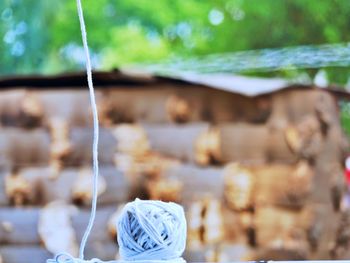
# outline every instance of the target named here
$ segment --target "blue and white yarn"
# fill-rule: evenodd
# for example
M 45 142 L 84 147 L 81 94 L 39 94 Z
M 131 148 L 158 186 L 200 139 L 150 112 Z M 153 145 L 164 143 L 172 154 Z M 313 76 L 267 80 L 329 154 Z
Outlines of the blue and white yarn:
M 185 249 L 187 231 L 185 215 L 182 207 L 175 203 L 169 202 L 140 200 L 136 200 L 127 204 L 124 208 L 118 220 L 117 225 L 119 252 L 121 259 L 119 262 L 128 262 L 133 261 L 146 263 L 147 262 L 185 262 L 181 257 Z
M 47 263 L 139 263 L 164 263 L 168 262 L 175 263 L 182 263 L 187 262 L 181 257 L 185 249 L 186 243 L 187 228 L 185 216 L 183 208 L 178 204 L 170 202 L 168 203 L 160 201 L 152 201 L 136 199 L 136 200 L 125 205 L 120 216 L 117 221 L 117 227 L 120 259 L 122 260 L 105 262 L 98 259 L 86 260 L 75 258 L 66 253 L 59 254 L 53 259 L 48 260 Z

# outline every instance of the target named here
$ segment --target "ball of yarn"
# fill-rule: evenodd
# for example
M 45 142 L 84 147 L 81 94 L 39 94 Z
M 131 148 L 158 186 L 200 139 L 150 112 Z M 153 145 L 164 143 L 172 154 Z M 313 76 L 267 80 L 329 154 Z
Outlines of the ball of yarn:
M 181 257 L 186 245 L 186 234 L 187 232 L 186 221 L 183 208 L 179 205 L 171 202 L 153 201 L 149 201 L 136 199 L 136 200 L 127 204 L 124 208 L 117 222 L 117 226 L 120 260 L 129 261 L 145 261 L 149 260 L 156 261 L 169 260 L 174 261 L 184 261 Z

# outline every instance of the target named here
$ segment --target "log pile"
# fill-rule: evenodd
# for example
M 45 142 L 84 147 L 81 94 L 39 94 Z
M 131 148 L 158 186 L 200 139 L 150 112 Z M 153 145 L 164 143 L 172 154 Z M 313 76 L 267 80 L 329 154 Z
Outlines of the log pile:
M 110 260 L 117 258 L 117 247 L 115 222 L 123 204 L 135 197 L 179 202 L 184 205 L 188 222 L 188 244 L 185 256 L 188 261 L 212 262 L 242 260 L 305 259 L 345 259 L 350 244 L 348 232 L 350 225 L 349 215 L 341 210 L 341 201 L 346 187 L 342 175 L 342 164 L 344 156 L 344 138 L 340 126 L 336 103 L 330 94 L 322 90 L 306 89 L 291 89 L 252 98 L 231 93 L 187 84 L 172 84 L 159 87 L 107 88 L 96 91 L 101 123 L 99 150 L 100 176 L 97 220 L 86 251 L 86 256 Z M 33 262 L 43 262 L 54 253 L 63 250 L 76 255 L 78 244 L 87 225 L 91 200 L 92 174 L 91 160 L 92 136 L 91 115 L 87 91 L 63 89 L 51 90 L 19 90 L 0 91 L 0 254 L 4 263 L 17 263 L 24 257 L 31 257 Z

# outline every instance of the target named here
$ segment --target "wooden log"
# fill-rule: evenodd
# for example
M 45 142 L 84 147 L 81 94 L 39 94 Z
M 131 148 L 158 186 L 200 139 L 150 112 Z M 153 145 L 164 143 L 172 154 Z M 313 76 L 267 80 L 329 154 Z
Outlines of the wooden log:
M 150 148 L 154 151 L 170 157 L 173 157 L 184 161 L 193 163 L 196 162 L 198 153 L 197 152 L 196 144 L 198 139 L 200 135 L 208 131 L 209 125 L 205 123 L 194 123 L 196 124 L 174 125 L 169 124 L 155 125 L 143 125 L 143 127 L 147 133 L 147 137 L 150 143 Z
M 242 214 L 244 214 L 245 213 L 233 211 L 223 204 L 221 209 L 222 213 L 223 223 L 224 236 L 223 240 L 226 242 L 233 243 L 240 243 L 249 244 L 248 240 L 247 239 L 246 229 L 248 224 L 243 224 L 246 222 L 242 222 Z M 250 227 L 251 222 L 248 222 Z
M 110 242 L 112 241 L 106 242 L 101 242 L 97 241 L 99 242 L 91 242 L 87 244 L 86 248 L 85 257 L 89 259 L 96 258 L 98 258 L 105 261 L 116 260 L 117 258 L 118 252 L 118 248 L 115 242 Z
M 11 128 L 1 129 L 0 136 L 0 155 L 3 159 L 7 161 L 10 166 L 15 167 L 19 167 L 31 165 L 44 165 L 48 163 L 50 156 L 50 138 L 48 132 L 43 129 L 26 130 L 22 129 Z
M 308 252 L 304 249 L 295 250 L 297 249 L 276 248 L 265 248 L 263 249 L 258 249 L 255 254 L 251 259 L 257 262 L 268 260 L 269 262 L 270 260 L 277 261 L 300 261 L 307 260 L 309 257 Z
M 170 87 L 163 86 L 161 87 L 153 87 L 152 89 L 138 88 L 124 88 L 105 90 L 104 93 L 104 101 L 108 101 L 109 109 L 107 112 L 112 123 L 116 124 L 120 123 L 133 121 L 144 122 L 168 122 L 169 118 L 166 109 L 166 102 L 169 97 L 174 94 L 174 90 Z
M 78 183 L 80 171 L 79 169 L 63 169 L 56 178 L 52 178 L 52 169 L 49 167 L 45 167 L 41 168 L 33 168 L 23 169 L 20 174 L 34 184 L 38 182 L 30 178 L 38 178 L 39 182 L 38 186 L 33 188 L 41 197 L 40 202 L 34 202 L 34 204 L 45 203 L 51 202 L 55 200 L 62 200 L 68 202 L 74 201 L 74 185 Z M 111 166 L 102 166 L 100 169 L 100 178 L 106 182 L 105 191 L 101 193 L 98 200 L 98 204 L 102 205 L 111 204 L 116 204 L 127 200 L 129 192 L 129 183 L 123 172 Z M 91 197 L 88 193 L 82 203 L 84 204 L 90 203 Z M 89 188 L 85 190 L 89 193 Z
M 200 248 L 201 248 L 203 240 L 202 231 L 201 233 L 202 225 L 202 220 L 203 204 L 199 201 L 194 201 L 196 202 L 191 202 L 188 206 L 186 210 L 186 216 L 188 224 L 188 226 L 187 247 L 191 250 L 196 250 Z
M 200 165 L 209 165 L 212 163 L 217 163 L 221 158 L 220 137 L 218 129 L 214 128 L 209 128 L 208 130 L 203 132 L 197 137 L 195 145 L 196 156 L 196 162 Z
M 252 208 L 254 200 L 253 198 L 255 178 L 251 171 L 241 166 L 236 163 L 225 166 L 224 175 L 225 185 L 224 194 L 225 200 L 227 204 L 231 209 L 236 210 L 248 210 Z
M 279 207 L 257 207 L 255 211 L 255 227 L 258 246 L 262 248 L 277 249 L 283 249 L 300 252 L 306 252 L 307 258 L 312 259 L 329 259 L 331 256 L 331 245 L 337 235 L 336 229 L 339 225 L 339 216 L 333 210 L 331 204 L 311 204 L 300 210 L 292 210 Z
M 203 168 L 191 165 L 175 165 L 164 171 L 163 176 L 171 178 L 175 178 L 182 182 L 184 186 L 181 194 L 183 203 L 187 203 L 192 201 L 206 196 L 209 194 L 215 198 L 219 199 L 222 198 L 223 191 L 224 187 L 224 182 L 223 173 L 221 168 L 217 168 L 211 167 L 207 168 Z
M 17 90 L 2 92 L 0 104 L 0 115 L 1 123 L 6 126 L 36 127 L 42 124 L 48 125 L 50 118 L 59 118 L 67 120 L 70 125 L 75 126 L 86 126 L 92 124 L 89 95 L 87 90 L 51 90 L 43 91 L 33 90 L 29 92 L 22 89 Z M 100 91 L 95 91 L 98 102 L 101 96 Z
M 70 141 L 71 149 L 69 154 L 64 158 L 63 163 L 64 165 L 73 166 L 86 165 L 91 163 L 92 159 L 92 152 L 93 130 L 90 128 L 80 128 L 76 127 L 71 129 L 70 136 Z M 101 129 L 99 136 L 99 162 L 106 165 L 114 163 L 114 154 L 117 146 L 115 138 L 109 129 Z
M 166 104 L 166 108 L 169 118 L 172 122 L 181 123 L 187 122 L 190 118 L 191 112 L 190 106 L 188 101 L 182 97 L 174 95 L 168 98 Z
M 311 166 L 305 161 L 301 161 L 294 165 L 285 165 L 279 164 L 259 166 L 252 168 L 252 172 L 255 180 L 254 185 L 254 201 L 255 205 L 279 205 L 297 208 L 299 208 L 306 204 L 310 199 L 312 192 L 316 190 L 313 188 L 314 172 Z
M 332 201 L 334 197 L 332 188 L 336 186 L 337 190 L 341 192 L 339 194 L 341 197 L 344 193 L 346 186 L 344 179 L 343 172 L 343 157 L 342 148 L 339 142 L 340 134 L 338 128 L 332 126 L 325 137 L 320 152 L 315 160 L 315 172 L 316 176 L 313 183 L 315 188 L 320 190 L 318 191 L 313 191 L 312 196 L 312 201 L 319 203 L 328 203 Z M 339 205 L 335 204 L 335 208 Z
M 76 201 L 80 204 L 90 204 L 91 200 L 91 188 L 89 188 L 89 183 L 86 185 L 83 196 L 81 191 L 73 186 L 79 183 L 79 176 L 82 170 L 76 169 L 65 169 L 59 172 L 57 176 L 51 176 L 57 172 L 53 171 L 51 167 L 40 167 L 38 168 L 28 168 L 20 170 L 17 175 L 12 175 L 8 173 L 0 177 L 0 182 L 4 187 L 0 189 L 0 205 L 7 205 L 14 201 L 16 196 L 20 195 L 22 202 L 16 205 L 39 205 L 58 200 L 62 200 L 68 202 Z M 106 189 L 100 194 L 98 202 L 100 205 L 113 204 L 124 202 L 128 199 L 130 186 L 129 182 L 124 173 L 110 166 L 104 166 L 100 168 L 100 179 L 106 182 Z
M 58 254 L 64 251 L 70 254 L 74 257 L 77 257 L 79 249 L 78 246 L 78 242 L 76 238 L 74 230 L 71 223 L 71 216 L 78 211 L 76 211 L 73 206 L 65 204 L 64 202 L 53 202 L 48 204 L 40 210 L 39 218 L 38 223 L 38 232 L 41 240 L 45 248 L 50 252 L 54 254 Z
M 340 221 L 339 225 L 337 229 L 337 234 L 332 248 L 331 249 L 332 258 L 335 259 L 344 259 L 348 258 L 349 254 L 348 248 L 350 240 L 350 211 L 348 210 L 342 213 L 340 217 Z
M 207 245 L 220 243 L 223 239 L 225 234 L 224 231 L 224 222 L 221 203 L 218 199 L 213 199 L 208 195 L 207 197 L 199 200 L 188 205 L 186 211 L 186 216 L 188 223 L 188 248 L 195 250 L 202 247 Z
M 296 161 L 297 156 L 290 148 L 287 143 L 286 137 L 283 129 L 273 129 L 266 125 L 256 124 L 224 124 L 216 126 L 213 130 L 217 135 L 211 135 L 219 137 L 216 139 L 210 139 L 215 142 L 210 147 L 209 153 L 211 158 L 220 162 L 239 162 L 248 165 L 252 165 L 261 164 L 267 162 L 279 162 L 292 163 Z M 209 142 L 209 137 L 205 139 Z
M 205 254 L 206 262 L 236 262 L 251 261 L 254 253 L 251 247 L 243 243 L 230 243 L 222 242 L 221 244 L 204 249 L 203 253 Z
M 38 245 L 41 243 L 41 239 L 38 233 L 39 219 L 39 215 L 43 209 L 38 207 L 24 208 L 12 208 L 6 207 L 4 208 L 0 208 L 0 247 L 6 244 L 11 245 Z M 118 206 L 107 206 L 97 209 L 96 221 L 93 233 L 90 235 L 89 244 L 93 244 L 98 242 L 107 243 L 109 242 L 116 243 L 116 239 L 110 236 L 107 228 L 108 222 L 113 213 L 117 210 Z M 70 218 L 75 237 L 80 241 L 86 228 L 90 213 L 90 210 L 86 209 L 79 209 L 75 208 L 76 212 L 71 215 Z
M 296 125 L 288 127 L 285 132 L 286 139 L 288 144 L 292 151 L 302 158 L 313 160 L 317 155 L 320 151 L 322 147 L 323 139 L 321 128 L 318 120 L 315 116 L 309 115 L 301 119 Z
M 296 123 L 302 120 L 305 116 L 310 115 L 317 116 L 321 119 L 333 120 L 333 123 L 339 126 L 338 109 L 337 103 L 333 96 L 329 92 L 319 89 L 315 89 L 309 90 L 301 89 L 299 90 L 295 89 L 293 90 L 286 90 L 275 94 L 271 97 L 272 109 L 272 113 L 268 121 L 269 125 L 275 128 L 284 128 L 291 122 Z
M 167 115 L 165 109 L 165 103 L 166 99 L 171 93 L 171 91 L 164 89 L 155 89 L 150 90 L 144 89 L 124 89 L 122 88 L 117 90 L 108 90 L 104 91 L 104 101 L 106 101 L 109 106 L 109 108 L 106 112 L 112 123 L 116 124 L 125 122 L 144 121 L 163 122 L 167 121 Z M 147 103 L 143 98 L 147 97 Z M 133 104 L 133 108 L 129 106 Z
M 29 262 L 24 260 L 30 259 L 30 262 L 46 262 L 47 259 L 51 259 L 55 256 L 49 252 L 44 248 L 40 246 L 26 245 L 6 245 L 0 247 L 0 253 L 3 259 L 3 263 L 12 263 Z M 101 242 L 97 242 L 92 244 L 87 244 L 86 249 L 84 255 L 86 259 L 98 258 L 105 261 L 114 260 L 116 259 L 117 247 L 114 243 L 110 242 L 106 243 Z
M 146 189 L 149 199 L 154 200 L 160 200 L 166 202 L 179 202 L 181 199 L 181 192 L 183 187 L 183 183 L 181 181 L 177 180 L 174 178 L 162 178 L 158 179 L 150 179 L 146 181 Z
M 0 119 L 3 126 L 13 126 L 31 128 L 35 127 L 39 127 L 42 123 L 44 112 L 42 106 L 33 92 L 22 90 L 14 90 L 2 92 L 2 98 L 0 101 Z
M 159 186 L 173 182 L 182 182 L 177 178 L 172 178 L 164 176 L 164 172 L 170 169 L 175 166 L 179 165 L 179 161 L 161 156 L 161 155 L 149 152 L 144 155 L 133 155 L 121 153 L 116 153 L 116 165 L 125 175 L 127 179 L 129 187 L 128 191 L 130 200 L 137 198 L 145 199 L 150 198 L 150 194 L 162 194 L 162 198 L 169 194 L 171 195 L 173 194 L 177 195 L 177 190 L 180 186 L 170 189 L 162 189 L 160 188 L 149 191 L 147 189 L 147 185 L 156 180 L 160 184 Z M 156 190 L 152 193 L 150 192 Z M 161 190 L 158 192 L 156 191 Z
M 72 198 L 73 202 L 79 204 L 83 204 L 85 205 L 91 203 L 93 194 L 92 190 L 94 186 L 94 175 L 93 170 L 89 167 L 84 167 L 79 170 L 78 175 L 75 181 L 72 186 L 71 193 Z M 103 176 L 98 176 L 97 181 L 97 196 L 99 196 L 106 191 L 106 182 Z
M 2 256 L 4 263 L 11 263 L 28 262 L 29 259 L 30 261 L 31 262 L 46 262 L 47 259 L 52 258 L 53 258 L 53 255 L 43 248 L 39 246 L 25 245 L 11 245 L 7 246 L 0 246 L 0 253 Z
M 39 215 L 39 209 L 35 208 L 28 209 L 18 208 L 12 208 L 6 207 L 4 208 L 0 208 L 0 244 L 14 244 L 18 245 L 25 244 L 39 244 L 40 240 L 37 230 Z
M 222 243 L 214 245 L 203 246 L 199 248 L 193 249 L 187 247 L 184 253 L 184 259 L 188 262 L 237 262 L 252 261 L 255 254 L 253 249 L 247 245 L 243 243 L 234 243 L 222 242 Z
M 224 91 L 217 90 L 213 89 L 205 89 L 201 88 L 201 89 L 197 91 L 197 94 L 204 93 L 205 103 L 205 115 L 208 119 L 207 120 L 216 123 L 244 122 L 259 123 L 265 123 L 269 116 L 271 111 L 270 98 L 266 96 L 261 97 L 253 99 L 248 97 Z
M 2 177 L 0 179 L 3 183 L 4 187 L 0 191 L 3 194 L 0 194 L 2 197 L 0 203 L 3 203 L 5 205 L 10 205 L 21 206 L 31 204 L 35 204 L 40 202 L 42 197 L 39 189 L 41 180 L 40 174 L 33 174 L 25 175 L 18 170 L 15 170 L 4 172 Z
M 125 203 L 121 203 L 118 208 L 113 211 L 113 213 L 109 215 L 107 226 L 109 236 L 111 240 L 117 241 L 117 220 L 122 213 L 122 211 L 125 205 Z
M 52 160 L 56 161 L 60 166 L 61 164 L 61 160 L 67 157 L 69 154 L 71 150 L 71 145 L 69 139 L 69 125 L 67 121 L 63 119 L 57 118 L 53 118 L 49 120 L 49 124 L 51 139 L 51 160 Z
M 183 258 L 188 262 L 206 262 L 205 256 L 203 252 L 203 249 L 194 249 L 186 248 L 185 252 L 184 253 Z
M 255 210 L 255 219 L 254 219 L 257 242 L 259 247 L 270 248 L 277 247 L 290 249 L 301 248 L 308 248 L 307 239 L 307 232 L 306 230 L 309 222 L 305 222 L 303 215 L 298 211 L 288 210 L 288 209 L 269 206 L 270 207 L 257 207 Z
M 228 124 L 224 125 L 221 125 L 216 128 L 219 130 L 220 142 L 220 162 L 233 162 L 235 161 L 243 163 L 261 163 L 266 161 L 269 137 L 269 132 L 268 128 L 264 125 L 233 124 Z
M 36 95 L 42 106 L 44 110 L 45 114 L 45 122 L 48 126 L 50 119 L 55 118 L 59 118 L 65 120 L 69 123 L 69 126 L 90 126 L 92 122 L 91 110 L 88 90 L 73 90 L 66 89 L 64 90 L 58 90 L 36 91 Z M 100 91 L 96 91 L 95 94 L 98 101 L 100 97 Z
M 116 149 L 120 153 L 126 154 L 139 157 L 139 156 L 143 156 L 149 152 L 150 148 L 149 143 L 146 132 L 142 126 L 135 124 L 121 124 L 123 125 L 118 125 L 113 128 L 113 134 L 118 143 Z
M 305 221 L 309 222 L 307 233 L 308 235 L 308 241 L 310 245 L 311 251 L 310 255 L 310 259 L 330 259 L 334 258 L 333 249 L 339 234 L 338 230 L 341 224 L 341 213 L 334 211 L 333 207 L 331 203 L 325 204 L 313 204 L 308 207 L 309 212 Z
M 298 155 L 294 152 L 293 152 L 291 148 L 288 144 L 286 136 L 286 128 L 269 128 L 270 132 L 269 137 L 267 141 L 268 146 L 267 153 L 266 153 L 268 161 L 273 162 L 280 162 L 292 164 L 296 162 L 298 159 Z
M 7 205 L 9 204 L 9 200 L 6 194 L 5 187 L 5 178 L 8 173 L 9 175 L 9 171 L 8 171 L 1 169 L 0 172 L 0 207 L 3 206 Z
M 117 207 L 117 205 L 106 206 L 98 208 L 95 222 L 94 227 L 95 230 L 91 232 L 90 237 L 89 235 L 90 245 L 98 242 L 102 243 L 106 243 L 110 242 L 116 245 L 117 243 L 116 238 L 112 238 L 108 230 L 108 223 L 113 213 L 117 211 L 119 207 L 119 203 Z M 78 214 L 73 215 L 72 220 L 72 226 L 75 231 L 77 239 L 81 240 L 85 231 L 89 218 L 90 214 L 90 210 L 85 209 L 83 210 L 79 210 Z M 113 223 L 116 224 L 116 221 Z
M 21 206 L 29 202 L 32 198 L 34 191 L 31 184 L 25 179 L 21 176 L 17 174 L 11 174 L 5 176 L 5 192 L 11 204 L 15 205 L 16 206 Z
M 25 90 L 23 89 L 15 89 L 17 90 L 13 90 L 3 91 L 1 92 L 0 105 L 0 117 L 2 126 L 15 126 L 18 121 L 17 121 L 19 114 L 19 106 L 25 94 Z
M 179 87 L 171 84 L 154 85 L 151 89 L 143 87 L 135 87 L 131 89 L 128 87 L 122 87 L 107 89 L 103 90 L 103 98 L 101 104 L 107 105 L 104 115 L 110 120 L 109 123 L 116 124 L 128 122 L 135 122 L 158 123 L 201 121 L 203 109 L 205 104 L 201 98 L 204 93 L 197 90 L 203 91 L 203 89 L 193 89 L 193 86 L 184 86 Z M 183 91 L 184 87 L 187 90 L 185 95 Z
M 203 229 L 203 240 L 205 244 L 214 244 L 218 243 L 222 241 L 224 236 L 223 219 L 221 203 L 219 200 L 209 198 L 205 200 L 204 201 Z
M 124 173 L 119 170 L 112 167 L 107 167 L 104 169 L 101 168 L 100 173 L 104 178 L 106 182 L 107 187 L 105 192 L 100 195 L 99 199 L 98 204 L 103 205 L 111 204 L 112 205 L 119 204 L 127 201 L 128 199 L 130 184 Z

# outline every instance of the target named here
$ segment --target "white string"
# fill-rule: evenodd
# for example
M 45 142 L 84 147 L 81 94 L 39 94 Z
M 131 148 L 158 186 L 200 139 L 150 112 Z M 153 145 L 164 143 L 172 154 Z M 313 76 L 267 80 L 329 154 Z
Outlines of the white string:
M 99 175 L 98 166 L 98 146 L 99 130 L 97 109 L 94 92 L 92 77 L 92 73 L 91 64 L 88 45 L 87 41 L 87 37 L 84 19 L 81 1 L 77 0 L 77 7 L 80 24 L 83 44 L 85 53 L 87 77 L 90 97 L 90 101 L 92 109 L 93 117 L 93 145 L 92 149 L 93 153 L 93 174 L 94 178 L 93 185 L 93 194 L 92 199 L 91 212 L 89 222 L 85 232 L 81 241 L 79 252 L 79 257 L 82 261 L 84 258 L 84 251 L 87 241 L 92 229 L 94 222 L 96 214 L 98 181 L 98 173 Z

